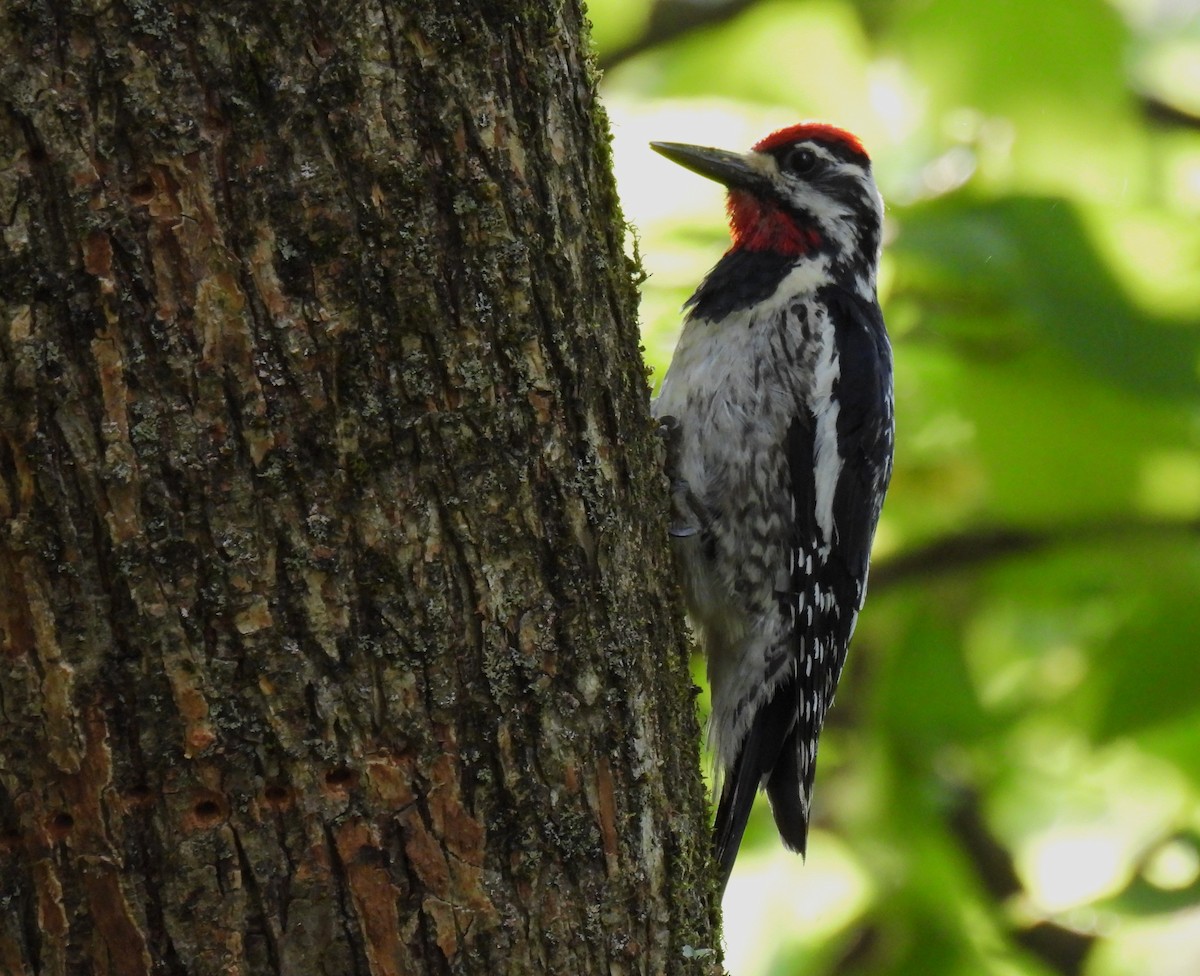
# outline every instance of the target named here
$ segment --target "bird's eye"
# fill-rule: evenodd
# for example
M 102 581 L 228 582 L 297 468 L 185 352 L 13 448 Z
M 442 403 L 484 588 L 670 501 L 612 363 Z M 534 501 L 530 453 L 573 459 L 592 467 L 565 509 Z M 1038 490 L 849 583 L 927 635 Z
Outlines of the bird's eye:
M 811 148 L 801 146 L 792 149 L 787 155 L 785 161 L 785 167 L 796 175 L 805 176 L 812 175 L 819 167 L 821 159 Z

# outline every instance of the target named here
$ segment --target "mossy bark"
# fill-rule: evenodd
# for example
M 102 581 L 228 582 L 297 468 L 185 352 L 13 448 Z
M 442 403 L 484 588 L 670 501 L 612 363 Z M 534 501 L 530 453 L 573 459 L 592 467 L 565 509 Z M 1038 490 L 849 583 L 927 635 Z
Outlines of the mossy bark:
M 12 2 L 0 7 L 0 737 L 0 970 L 9 973 L 707 973 L 714 932 L 705 814 L 684 634 L 665 554 L 661 482 L 638 349 L 634 289 L 577 2 L 239 3 Z

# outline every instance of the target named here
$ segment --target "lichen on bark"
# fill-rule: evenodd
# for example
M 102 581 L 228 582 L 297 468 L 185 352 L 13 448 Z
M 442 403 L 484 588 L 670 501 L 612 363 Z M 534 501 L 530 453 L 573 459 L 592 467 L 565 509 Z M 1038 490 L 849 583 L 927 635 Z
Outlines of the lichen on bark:
M 662 491 L 636 335 L 634 291 L 579 6 L 516 2 L 444 9 L 434 3 L 181 5 L 21 2 L 0 12 L 0 222 L 0 839 L 0 969 L 18 973 L 181 973 L 704 972 L 715 929 L 686 644 L 663 545 Z

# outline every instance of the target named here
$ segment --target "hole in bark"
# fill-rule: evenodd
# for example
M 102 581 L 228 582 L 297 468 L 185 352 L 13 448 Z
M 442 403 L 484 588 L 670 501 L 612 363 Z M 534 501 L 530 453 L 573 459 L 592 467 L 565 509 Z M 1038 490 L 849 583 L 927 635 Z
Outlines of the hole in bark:
M 273 784 L 266 787 L 264 791 L 264 797 L 267 803 L 272 806 L 278 808 L 282 808 L 290 804 L 291 792 L 287 787 L 277 784 Z
M 328 787 L 335 790 L 348 791 L 357 783 L 357 773 L 347 767 L 338 767 L 328 771 L 325 777 L 325 781 Z
M 138 183 L 130 188 L 130 195 L 135 204 L 143 205 L 152 200 L 155 194 L 154 184 L 149 179 Z
M 192 805 L 183 817 L 182 825 L 186 831 L 207 830 L 217 827 L 229 817 L 229 806 L 227 798 L 217 792 L 209 790 L 199 790 L 192 794 Z
M 65 839 L 72 829 L 74 825 L 74 820 L 72 816 L 65 812 L 61 812 L 52 817 L 49 823 L 49 833 L 54 840 L 59 841 Z
M 135 786 L 126 791 L 125 796 L 126 805 L 131 808 L 148 806 L 152 802 L 153 796 L 151 790 L 145 784 Z

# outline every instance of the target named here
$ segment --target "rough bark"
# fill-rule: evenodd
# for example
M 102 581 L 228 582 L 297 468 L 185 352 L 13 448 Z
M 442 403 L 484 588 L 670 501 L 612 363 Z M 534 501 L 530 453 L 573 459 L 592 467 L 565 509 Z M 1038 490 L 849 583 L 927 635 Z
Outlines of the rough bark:
M 684 636 L 665 556 L 661 484 L 636 336 L 634 292 L 577 2 L 211 3 L 27 2 L 0 5 L 0 794 L 0 971 L 7 973 L 707 973 L 714 934 L 705 813 Z

